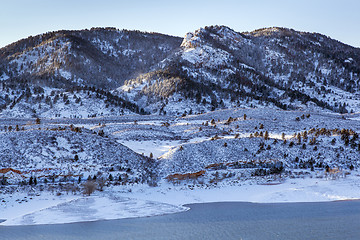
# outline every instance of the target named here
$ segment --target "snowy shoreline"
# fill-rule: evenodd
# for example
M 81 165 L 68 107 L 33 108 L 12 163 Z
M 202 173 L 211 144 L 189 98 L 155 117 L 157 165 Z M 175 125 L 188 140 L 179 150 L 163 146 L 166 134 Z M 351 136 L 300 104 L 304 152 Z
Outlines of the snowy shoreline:
M 150 187 L 143 185 L 125 186 L 127 187 L 114 186 L 110 187 L 103 192 L 98 192 L 88 197 L 81 195 L 67 195 L 55 196 L 48 192 L 44 192 L 30 200 L 19 203 L 12 200 L 26 197 L 28 193 L 17 193 L 9 199 L 7 206 L 1 205 L 0 214 L 0 219 L 6 219 L 0 226 L 13 226 L 47 224 L 60 224 L 91 221 L 121 219 L 125 218 L 146 217 L 176 213 L 188 210 L 187 204 L 218 202 L 240 202 L 263 203 L 317 202 L 347 200 L 360 200 L 360 176 L 358 172 L 354 172 L 345 178 L 332 180 L 312 178 L 288 179 L 281 183 L 274 185 L 260 185 L 250 182 L 246 182 L 241 185 L 233 186 L 226 185 L 217 187 L 188 188 L 183 186 L 174 186 L 165 182 L 158 187 Z

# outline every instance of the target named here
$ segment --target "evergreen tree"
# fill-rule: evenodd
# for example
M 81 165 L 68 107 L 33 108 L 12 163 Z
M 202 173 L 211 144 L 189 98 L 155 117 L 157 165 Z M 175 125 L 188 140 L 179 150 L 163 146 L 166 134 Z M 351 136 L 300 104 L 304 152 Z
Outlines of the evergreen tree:
M 29 180 L 29 185 L 32 185 L 33 183 L 33 177 L 31 176 Z
M 7 181 L 4 175 L 3 176 L 1 181 L 1 185 L 6 185 L 7 183 Z

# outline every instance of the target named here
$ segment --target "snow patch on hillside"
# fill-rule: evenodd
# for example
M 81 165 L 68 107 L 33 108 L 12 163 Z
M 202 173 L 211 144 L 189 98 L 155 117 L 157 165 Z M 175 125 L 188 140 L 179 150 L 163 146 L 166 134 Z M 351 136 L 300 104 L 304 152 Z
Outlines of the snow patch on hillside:
M 214 68 L 218 66 L 225 65 L 231 58 L 230 54 L 220 49 L 215 49 L 209 46 L 204 45 L 200 48 L 192 48 L 186 49 L 182 55 L 183 58 L 191 63 L 196 65 L 200 67 L 205 67 Z

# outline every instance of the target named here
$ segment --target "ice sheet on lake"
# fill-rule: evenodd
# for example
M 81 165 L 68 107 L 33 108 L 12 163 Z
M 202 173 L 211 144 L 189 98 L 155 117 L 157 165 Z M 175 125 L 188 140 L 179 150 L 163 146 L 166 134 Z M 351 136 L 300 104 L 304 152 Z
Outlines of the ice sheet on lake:
M 105 196 L 91 196 L 89 197 L 83 197 L 63 203 L 15 218 L 6 221 L 0 224 L 1 225 L 25 225 L 48 224 L 56 224 L 78 222 L 104 220 L 118 219 L 125 218 L 144 217 L 174 213 L 188 210 L 186 207 L 176 206 L 164 203 L 154 202 L 155 201 L 140 200 L 128 198 Z

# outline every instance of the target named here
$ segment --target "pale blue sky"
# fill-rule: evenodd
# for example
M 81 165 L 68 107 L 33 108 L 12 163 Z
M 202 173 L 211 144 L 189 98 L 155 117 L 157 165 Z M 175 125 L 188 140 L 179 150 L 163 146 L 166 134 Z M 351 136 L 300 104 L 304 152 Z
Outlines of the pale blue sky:
M 0 47 L 4 46 L 25 37 L 51 31 L 66 29 L 81 29 L 95 27 L 115 27 L 121 29 L 137 30 L 158 32 L 182 37 L 187 32 L 209 25 L 226 25 L 239 32 L 253 30 L 264 27 L 278 26 L 292 28 L 296 30 L 321 33 L 353 46 L 360 47 L 360 0 L 247 0 L 209 0 L 205 1 L 187 0 L 178 1 L 160 0 L 66 0 L 55 1 L 51 0 L 0 0 Z

